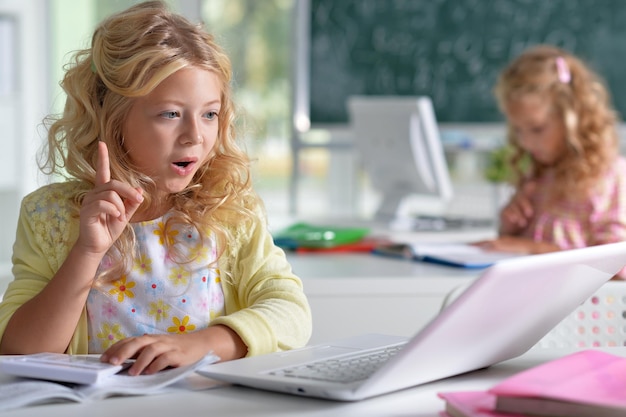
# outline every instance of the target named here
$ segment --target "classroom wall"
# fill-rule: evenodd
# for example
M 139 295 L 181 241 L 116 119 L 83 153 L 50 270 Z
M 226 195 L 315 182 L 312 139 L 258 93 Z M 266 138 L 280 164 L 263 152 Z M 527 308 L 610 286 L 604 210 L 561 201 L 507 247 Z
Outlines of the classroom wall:
M 4 25 L 2 39 L 0 43 L 0 79 L 0 144 L 0 293 L 3 289 L 9 277 L 11 250 L 14 239 L 20 200 L 27 193 L 35 189 L 38 183 L 38 171 L 36 161 L 36 153 L 40 143 L 38 128 L 47 109 L 47 85 L 43 69 L 47 68 L 47 54 L 48 48 L 45 34 L 47 9 L 47 0 L 32 0 L 26 1 L 0 0 L 0 25 Z

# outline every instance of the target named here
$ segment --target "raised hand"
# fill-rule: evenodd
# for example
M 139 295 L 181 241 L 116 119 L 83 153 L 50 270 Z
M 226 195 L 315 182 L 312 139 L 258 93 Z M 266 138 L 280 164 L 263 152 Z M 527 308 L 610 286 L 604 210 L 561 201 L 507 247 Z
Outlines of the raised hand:
M 99 142 L 95 182 L 95 187 L 85 195 L 80 212 L 80 229 L 77 243 L 85 252 L 100 256 L 104 255 L 118 238 L 143 200 L 142 190 L 116 180 L 111 180 L 109 157 L 107 147 L 104 142 Z

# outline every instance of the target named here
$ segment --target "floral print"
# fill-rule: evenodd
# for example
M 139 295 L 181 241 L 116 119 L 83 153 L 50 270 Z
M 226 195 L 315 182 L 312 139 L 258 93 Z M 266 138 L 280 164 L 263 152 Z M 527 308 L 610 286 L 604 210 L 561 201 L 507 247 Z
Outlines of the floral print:
M 164 245 L 166 238 L 169 245 L 173 245 L 175 242 L 175 237 L 180 233 L 176 230 L 165 231 L 165 222 L 158 222 L 157 229 L 152 232 L 159 237 L 159 244 Z
M 195 330 L 195 324 L 189 324 L 190 319 L 189 316 L 185 316 L 181 321 L 178 317 L 173 317 L 172 322 L 173 320 L 174 326 L 168 327 L 167 331 L 171 333 L 176 333 L 181 334 Z
M 118 280 L 113 282 L 113 288 L 109 290 L 109 293 L 113 295 L 117 295 L 118 302 L 123 302 L 125 297 L 132 298 L 134 297 L 134 293 L 130 290 L 135 286 L 135 282 L 126 282 L 127 277 L 123 276 L 122 278 Z
M 161 321 L 168 317 L 168 312 L 171 307 L 162 300 L 158 300 L 160 301 L 150 303 L 150 307 L 149 314 L 154 317 L 157 322 Z
M 215 240 L 210 236 L 206 242 L 201 241 L 199 234 L 182 227 L 165 231 L 166 216 L 160 219 L 133 224 L 137 245 L 137 256 L 133 261 L 132 271 L 110 282 L 103 282 L 91 289 L 87 303 L 90 353 L 101 353 L 118 340 L 147 333 L 154 334 L 183 334 L 206 328 L 211 320 L 224 314 L 224 299 L 219 271 L 216 267 L 216 255 Z M 165 244 L 166 238 L 171 246 L 176 245 L 176 250 L 182 252 L 192 261 L 183 263 L 175 263 Z M 101 270 L 111 266 L 104 261 L 100 265 Z
M 141 254 L 136 260 L 135 258 L 134 266 L 134 270 L 142 272 L 144 274 L 148 274 L 152 271 L 151 266 L 152 260 L 145 255 Z
M 98 340 L 103 348 L 104 349 L 108 348 L 116 342 L 126 337 L 120 330 L 121 325 L 117 324 L 111 324 L 106 322 L 102 324 L 101 331 L 97 333 Z

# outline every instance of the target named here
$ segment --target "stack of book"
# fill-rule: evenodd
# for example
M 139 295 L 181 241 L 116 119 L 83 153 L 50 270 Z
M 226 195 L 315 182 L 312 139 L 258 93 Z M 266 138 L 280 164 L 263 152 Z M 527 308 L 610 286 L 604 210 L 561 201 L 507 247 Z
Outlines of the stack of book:
M 515 417 L 534 416 L 557 417 L 626 417 L 626 358 L 595 350 L 584 350 L 535 367 L 508 378 L 486 391 L 462 391 L 442 392 L 438 394 L 446 403 L 443 417 Z

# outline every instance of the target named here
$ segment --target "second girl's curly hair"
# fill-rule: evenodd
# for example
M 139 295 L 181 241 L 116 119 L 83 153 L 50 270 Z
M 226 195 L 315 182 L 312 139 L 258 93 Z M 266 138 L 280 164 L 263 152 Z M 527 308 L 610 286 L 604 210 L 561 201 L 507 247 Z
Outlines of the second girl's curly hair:
M 510 63 L 500 75 L 495 88 L 495 94 L 502 112 L 512 100 L 516 100 L 527 95 L 534 94 L 552 104 L 564 122 L 566 132 L 567 154 L 560 158 L 555 167 L 555 180 L 559 184 L 555 194 L 555 198 L 562 198 L 565 194 L 584 195 L 597 184 L 597 180 L 611 163 L 618 153 L 617 115 L 612 106 L 610 96 L 603 80 L 580 59 L 560 48 L 548 45 L 538 45 L 528 49 Z M 514 147 L 512 162 L 517 173 L 516 177 L 520 184 L 529 177 L 538 178 L 547 168 L 526 157 L 526 153 L 519 144 L 513 129 L 508 126 L 508 142 Z M 528 167 L 522 161 L 530 162 L 530 172 L 521 172 L 522 167 Z M 565 74 L 559 74 L 559 59 L 564 66 Z
M 106 18 L 95 30 L 90 48 L 77 51 L 68 66 L 61 85 L 67 95 L 64 111 L 60 116 L 48 116 L 48 150 L 40 164 L 44 172 L 58 174 L 78 183 L 72 201 L 76 216 L 86 192 L 94 187 L 98 141 L 103 141 L 109 146 L 111 177 L 144 190 L 144 204 L 150 204 L 154 188 L 152 180 L 134 167 L 123 148 L 122 128 L 134 98 L 147 95 L 166 78 L 182 68 L 194 67 L 214 72 L 221 83 L 221 102 L 217 140 L 210 158 L 197 172 L 187 188 L 171 196 L 172 214 L 166 225 L 166 230 L 174 224 L 192 224 L 205 239 L 209 231 L 215 234 L 221 254 L 229 237 L 227 225 L 250 219 L 255 206 L 262 204 L 252 190 L 248 157 L 236 142 L 234 107 L 231 96 L 231 65 L 228 57 L 201 25 L 194 25 L 181 16 L 171 12 L 162 1 L 148 1 Z M 133 230 L 130 224 L 109 253 L 117 266 L 111 272 L 110 277 L 118 276 L 130 267 L 127 263 L 135 243 Z M 168 248 L 176 253 L 175 247 Z

